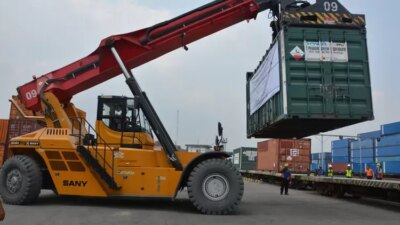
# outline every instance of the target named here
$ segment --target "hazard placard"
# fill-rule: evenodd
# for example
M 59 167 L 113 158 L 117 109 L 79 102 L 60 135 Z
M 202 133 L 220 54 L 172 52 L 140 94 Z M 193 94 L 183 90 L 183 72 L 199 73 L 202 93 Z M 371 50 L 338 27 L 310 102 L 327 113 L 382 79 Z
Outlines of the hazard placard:
M 300 47 L 296 46 L 290 53 L 293 57 L 293 58 L 297 60 L 301 60 L 303 57 L 305 53 L 304 52 Z

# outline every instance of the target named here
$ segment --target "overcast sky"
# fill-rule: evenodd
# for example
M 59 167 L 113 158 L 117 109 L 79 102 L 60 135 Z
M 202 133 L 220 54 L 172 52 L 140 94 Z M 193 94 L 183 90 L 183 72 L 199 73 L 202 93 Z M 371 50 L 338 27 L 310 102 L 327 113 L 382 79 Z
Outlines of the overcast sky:
M 181 49 L 141 66 L 133 71 L 142 87 L 147 93 L 172 138 L 182 145 L 192 143 L 213 144 L 216 127 L 218 120 L 223 123 L 225 134 L 229 142 L 227 148 L 231 149 L 242 146 L 256 146 L 257 140 L 246 140 L 246 127 L 245 74 L 255 68 L 271 41 L 268 14 L 264 12 L 254 21 L 241 23 L 190 45 L 188 53 Z M 62 1 L 46 0 L 12 0 L 14 1 L 0 1 L 0 66 L 2 79 L 0 93 L 0 118 L 7 118 L 9 111 L 8 99 L 15 94 L 17 87 L 31 80 L 32 75 L 38 76 L 59 68 L 91 53 L 98 45 L 100 40 L 110 35 L 137 30 L 171 18 L 209 2 L 205 0 L 194 1 L 176 0 L 172 1 L 158 0 L 66 0 Z M 341 2 L 353 13 L 366 14 L 367 20 L 368 39 L 375 114 L 376 120 L 335 131 L 329 133 L 354 135 L 361 132 L 375 130 L 382 124 L 400 120 L 400 108 L 398 99 L 400 95 L 398 67 L 400 54 L 397 10 L 400 6 L 400 1 L 396 0 L 377 1 L 373 0 L 342 0 Z M 97 95 L 131 95 L 122 76 L 120 76 L 75 96 L 73 102 L 88 113 L 88 118 L 94 125 Z M 177 117 L 179 109 L 179 135 L 176 137 Z M 319 143 L 315 142 L 313 149 L 318 152 Z M 327 141 L 324 146 L 330 146 Z

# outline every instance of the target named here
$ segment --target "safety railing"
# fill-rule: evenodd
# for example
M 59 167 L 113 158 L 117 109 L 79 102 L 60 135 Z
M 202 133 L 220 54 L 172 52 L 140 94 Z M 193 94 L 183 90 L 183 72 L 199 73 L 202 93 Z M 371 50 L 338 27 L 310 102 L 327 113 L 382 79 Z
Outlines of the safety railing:
M 96 130 L 87 120 L 83 118 L 76 117 L 74 118 L 70 118 L 71 124 L 72 122 L 71 136 L 74 136 L 78 138 L 79 146 L 83 146 L 88 152 L 99 164 L 110 177 L 114 181 L 115 160 L 114 149 L 98 134 Z M 76 131 L 76 126 L 74 126 L 78 124 L 79 129 L 80 130 Z M 109 170 L 111 174 L 106 171 Z M 91 153 L 92 150 L 95 153 Z M 108 157 L 111 160 L 107 160 Z M 84 130 L 85 127 L 85 133 Z

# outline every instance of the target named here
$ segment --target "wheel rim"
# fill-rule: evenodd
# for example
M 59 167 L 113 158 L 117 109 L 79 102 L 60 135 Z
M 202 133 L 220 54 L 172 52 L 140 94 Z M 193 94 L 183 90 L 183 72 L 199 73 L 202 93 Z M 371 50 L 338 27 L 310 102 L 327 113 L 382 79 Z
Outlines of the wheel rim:
M 7 174 L 6 186 L 8 191 L 13 194 L 17 192 L 21 189 L 22 185 L 22 176 L 21 172 L 17 169 L 15 169 L 11 171 Z
M 206 198 L 213 201 L 219 201 L 223 199 L 228 195 L 229 191 L 229 183 L 225 177 L 226 176 L 224 176 L 220 174 L 213 174 L 208 176 L 203 180 L 202 187 L 203 193 Z

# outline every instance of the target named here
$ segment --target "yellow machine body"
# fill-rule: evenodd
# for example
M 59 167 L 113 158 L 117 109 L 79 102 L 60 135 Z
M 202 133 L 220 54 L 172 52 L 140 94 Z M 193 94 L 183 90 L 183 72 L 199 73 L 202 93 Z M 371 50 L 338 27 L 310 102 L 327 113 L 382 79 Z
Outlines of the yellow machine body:
M 82 111 L 77 109 L 70 103 L 66 106 L 60 104 L 55 96 L 50 93 L 46 93 L 47 100 L 53 107 L 53 113 L 54 118 L 46 117 L 47 127 L 31 133 L 14 138 L 10 142 L 9 148 L 13 155 L 23 154 L 30 155 L 39 160 L 48 171 L 55 189 L 59 195 L 90 196 L 102 197 L 113 196 L 166 197 L 174 197 L 179 189 L 182 176 L 188 164 L 201 155 L 200 153 L 182 152 L 176 152 L 184 170 L 177 170 L 173 167 L 164 151 L 154 149 L 154 141 L 149 133 L 126 133 L 123 138 L 136 140 L 142 144 L 143 148 L 130 148 L 118 146 L 121 138 L 121 134 L 108 128 L 102 121 L 96 120 L 96 133 L 101 135 L 96 145 L 86 144 L 86 148 L 93 158 L 97 160 L 100 166 L 111 176 L 119 188 L 111 188 L 88 161 L 77 150 L 78 145 L 82 145 L 82 135 L 88 132 L 86 127 L 81 124 L 86 114 Z M 53 128 L 56 121 L 62 128 Z M 75 119 L 70 118 L 80 118 L 80 122 Z M 135 140 L 133 144 L 137 144 Z
M 120 188 L 116 190 L 110 188 L 93 169 L 91 165 L 76 151 L 76 146 L 72 143 L 76 140 L 70 136 L 68 129 L 58 128 L 43 128 L 43 129 L 13 139 L 10 143 L 10 147 L 13 154 L 38 154 L 45 164 L 48 170 L 58 194 L 63 195 L 92 196 L 104 197 L 107 196 L 131 196 L 154 197 L 171 197 L 175 196 L 182 173 L 171 166 L 164 152 L 151 149 L 115 148 L 113 152 L 106 151 L 100 146 L 97 153 L 107 156 L 105 162 L 111 162 L 114 154 L 114 171 L 105 167 L 108 173 L 114 172 L 114 179 Z M 201 154 L 186 152 L 178 152 L 177 154 L 184 167 Z M 93 150 L 91 154 L 96 154 Z

